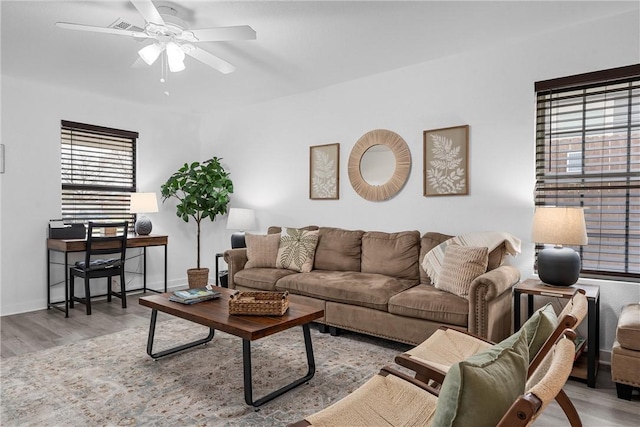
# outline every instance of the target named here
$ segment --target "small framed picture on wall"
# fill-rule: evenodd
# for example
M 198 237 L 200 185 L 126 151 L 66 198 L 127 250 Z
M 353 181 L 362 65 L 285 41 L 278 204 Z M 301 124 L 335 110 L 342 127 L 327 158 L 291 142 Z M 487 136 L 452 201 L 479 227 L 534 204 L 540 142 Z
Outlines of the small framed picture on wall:
M 433 196 L 467 195 L 469 191 L 468 166 L 469 160 L 468 155 L 469 125 L 459 126 L 424 131 L 423 166 L 423 193 L 424 197 Z
M 339 155 L 340 143 L 320 145 L 310 147 L 310 168 L 309 191 L 309 198 L 315 200 L 334 200 L 339 199 Z

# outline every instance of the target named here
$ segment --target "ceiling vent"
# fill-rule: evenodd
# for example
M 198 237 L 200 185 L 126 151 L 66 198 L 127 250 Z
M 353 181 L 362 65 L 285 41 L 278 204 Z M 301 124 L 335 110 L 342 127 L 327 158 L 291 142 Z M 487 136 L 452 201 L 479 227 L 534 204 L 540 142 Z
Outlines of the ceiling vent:
M 118 18 L 114 23 L 109 26 L 109 28 L 117 29 L 121 30 L 136 31 L 141 32 L 145 30 L 127 22 L 120 18 Z

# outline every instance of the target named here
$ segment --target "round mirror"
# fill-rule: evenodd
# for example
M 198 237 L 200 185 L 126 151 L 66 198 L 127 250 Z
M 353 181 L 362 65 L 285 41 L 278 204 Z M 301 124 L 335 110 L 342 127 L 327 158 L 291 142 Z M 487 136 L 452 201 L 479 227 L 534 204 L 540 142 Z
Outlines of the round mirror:
M 364 134 L 355 144 L 350 155 L 348 165 L 348 174 L 352 186 L 359 195 L 367 200 L 374 201 L 386 200 L 396 195 L 405 184 L 408 178 L 411 166 L 411 156 L 407 143 L 397 134 L 389 130 L 379 129 Z
M 363 179 L 370 185 L 383 185 L 391 179 L 395 170 L 395 157 L 391 149 L 387 145 L 378 144 L 372 146 L 365 151 L 360 161 L 360 172 Z

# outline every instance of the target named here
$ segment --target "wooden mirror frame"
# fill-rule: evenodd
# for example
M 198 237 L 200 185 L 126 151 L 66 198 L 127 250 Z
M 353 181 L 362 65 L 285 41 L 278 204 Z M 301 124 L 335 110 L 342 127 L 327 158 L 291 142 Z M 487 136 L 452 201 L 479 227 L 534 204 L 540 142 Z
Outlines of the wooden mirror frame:
M 381 201 L 386 200 L 394 196 L 400 191 L 407 181 L 411 167 L 411 154 L 408 146 L 402 137 L 391 131 L 383 129 L 377 129 L 366 133 L 358 140 L 351 151 L 348 163 L 348 173 L 351 184 L 355 191 L 362 197 L 367 200 L 374 201 Z M 395 169 L 393 175 L 388 182 L 382 185 L 371 185 L 364 180 L 360 171 L 360 163 L 365 152 L 374 145 L 383 145 L 389 147 L 393 153 L 395 158 Z

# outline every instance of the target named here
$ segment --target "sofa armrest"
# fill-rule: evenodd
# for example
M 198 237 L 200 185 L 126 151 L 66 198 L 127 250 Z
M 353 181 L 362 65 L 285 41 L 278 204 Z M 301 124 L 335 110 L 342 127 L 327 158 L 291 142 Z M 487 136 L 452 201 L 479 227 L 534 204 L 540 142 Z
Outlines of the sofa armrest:
M 228 287 L 231 289 L 235 289 L 235 284 L 234 277 L 237 272 L 243 270 L 248 259 L 247 256 L 247 252 L 246 248 L 240 248 L 236 249 L 229 249 L 224 252 L 224 259 L 228 266 Z
M 493 300 L 505 292 L 511 290 L 512 286 L 519 282 L 520 278 L 520 272 L 517 268 L 510 265 L 504 265 L 485 273 L 475 279 L 470 285 L 469 300 L 480 298 L 485 301 Z
M 505 337 L 495 336 L 495 322 L 502 322 L 504 331 L 508 334 L 507 329 L 510 329 L 511 309 L 511 289 L 520 279 L 520 272 L 515 266 L 503 265 L 476 278 L 471 284 L 469 294 L 469 311 L 468 328 L 470 332 L 497 342 Z M 504 335 L 503 332 L 497 335 Z

